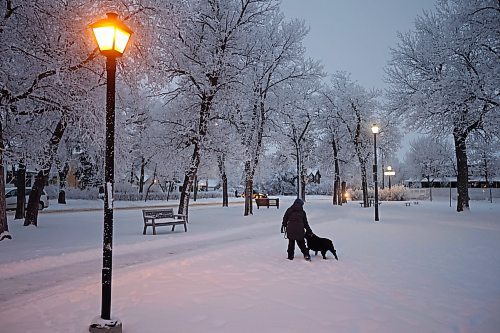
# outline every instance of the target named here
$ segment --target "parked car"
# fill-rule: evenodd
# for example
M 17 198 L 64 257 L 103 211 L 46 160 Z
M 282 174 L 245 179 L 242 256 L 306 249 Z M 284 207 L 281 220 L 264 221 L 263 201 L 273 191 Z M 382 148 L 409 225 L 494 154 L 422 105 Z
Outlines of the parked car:
M 262 193 L 254 190 L 253 192 L 252 199 L 261 198 L 267 198 L 267 194 Z M 241 197 L 245 197 L 245 193 L 243 192 L 241 195 Z
M 15 210 L 17 206 L 17 188 L 6 188 L 5 191 L 6 205 L 6 209 L 9 210 Z M 48 207 L 49 206 L 49 202 L 48 197 L 45 191 L 42 191 L 42 194 L 40 198 L 39 206 L 39 210 L 41 210 Z M 26 204 L 27 206 L 28 199 L 31 192 L 31 188 L 27 188 L 25 189 L 26 199 Z

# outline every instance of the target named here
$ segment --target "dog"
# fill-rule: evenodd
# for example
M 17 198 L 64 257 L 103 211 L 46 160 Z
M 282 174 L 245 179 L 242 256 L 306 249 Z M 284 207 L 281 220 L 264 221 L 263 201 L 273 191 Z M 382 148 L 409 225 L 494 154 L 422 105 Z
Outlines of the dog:
M 331 251 L 337 261 L 338 257 L 332 241 L 331 240 L 327 238 L 323 238 L 319 237 L 313 233 L 306 233 L 307 246 L 310 250 L 315 251 L 315 255 L 317 255 L 318 251 L 322 253 L 323 259 L 327 259 L 326 256 L 327 251 Z

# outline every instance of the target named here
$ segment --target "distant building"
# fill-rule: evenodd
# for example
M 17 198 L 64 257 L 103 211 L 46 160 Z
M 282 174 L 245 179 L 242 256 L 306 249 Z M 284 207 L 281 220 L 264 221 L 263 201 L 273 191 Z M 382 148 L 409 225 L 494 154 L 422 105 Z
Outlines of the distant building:
M 215 191 L 219 189 L 220 189 L 221 185 L 220 186 L 220 181 L 216 179 L 204 179 L 198 181 L 198 190 L 201 191 Z
M 308 181 L 308 183 L 311 183 L 320 184 L 321 176 L 321 175 L 319 171 L 320 170 L 316 170 L 312 171 L 312 170 L 308 172 L 308 177 L 307 175 Z
M 430 182 L 425 178 L 418 180 L 412 179 L 408 179 L 404 181 L 405 186 L 415 188 L 445 188 L 449 187 L 456 188 L 457 186 L 457 177 L 440 177 L 433 180 L 432 181 L 432 177 Z M 469 177 L 468 183 L 470 188 L 500 188 L 500 177 L 492 177 L 489 181 L 489 187 L 483 177 L 476 177 Z

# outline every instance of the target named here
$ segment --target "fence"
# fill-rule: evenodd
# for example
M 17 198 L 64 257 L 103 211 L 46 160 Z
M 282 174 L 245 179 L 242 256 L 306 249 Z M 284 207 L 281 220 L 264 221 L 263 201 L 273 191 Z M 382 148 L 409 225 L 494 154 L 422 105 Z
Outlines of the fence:
M 408 188 L 407 190 L 408 200 L 426 200 L 430 199 L 430 188 Z M 433 199 L 449 199 L 451 194 L 452 201 L 457 199 L 457 188 L 451 188 L 451 193 L 449 188 L 432 188 L 432 195 Z M 468 192 L 470 200 L 489 200 L 490 196 L 490 188 L 469 188 Z M 500 188 L 491 188 L 491 194 L 492 198 L 500 198 Z

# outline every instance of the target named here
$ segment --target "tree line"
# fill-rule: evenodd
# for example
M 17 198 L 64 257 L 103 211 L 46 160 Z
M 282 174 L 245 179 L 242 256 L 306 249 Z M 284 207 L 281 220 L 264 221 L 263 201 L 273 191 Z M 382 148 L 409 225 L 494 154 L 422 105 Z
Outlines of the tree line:
M 369 165 L 373 159 L 373 137 L 369 128 L 376 122 L 381 129 L 378 144 L 387 157 L 393 155 L 399 144 L 401 124 L 442 138 L 453 136 L 459 182 L 457 212 L 468 208 L 467 183 L 467 144 L 480 137 L 489 142 L 498 137 L 498 22 L 500 6 L 496 1 L 440 0 L 435 12 L 425 12 L 417 17 L 415 30 L 399 36 L 400 43 L 394 47 L 387 69 L 388 91 L 364 88 L 345 71 L 327 75 L 319 61 L 306 57 L 303 41 L 309 31 L 303 21 L 286 18 L 280 10 L 280 0 L 167 0 L 127 0 L 117 3 L 101 0 L 49 1 L 5 0 L 0 2 L 0 234 L 8 235 L 3 182 L 6 164 L 37 170 L 37 176 L 28 200 L 26 213 L 16 214 L 27 225 L 37 225 L 38 201 L 52 168 L 64 176 L 75 149 L 84 150 L 89 161 L 102 171 L 104 143 L 104 101 L 105 77 L 104 62 L 95 46 L 88 25 L 110 11 L 117 12 L 135 33 L 124 57 L 119 60 L 117 84 L 116 180 L 125 181 L 138 170 L 149 168 L 166 178 L 180 178 L 183 183 L 178 211 L 187 215 L 191 190 L 199 172 L 216 172 L 222 180 L 226 190 L 228 178 L 243 184 L 245 189 L 244 215 L 252 215 L 251 195 L 258 170 L 279 175 L 285 171 L 284 165 L 294 165 L 297 197 L 305 198 L 307 168 L 321 167 L 334 176 L 334 203 L 341 203 L 340 179 L 359 184 L 363 191 L 364 203 L 368 204 Z

